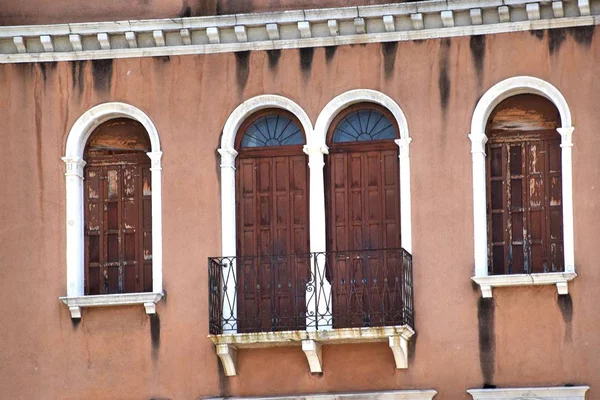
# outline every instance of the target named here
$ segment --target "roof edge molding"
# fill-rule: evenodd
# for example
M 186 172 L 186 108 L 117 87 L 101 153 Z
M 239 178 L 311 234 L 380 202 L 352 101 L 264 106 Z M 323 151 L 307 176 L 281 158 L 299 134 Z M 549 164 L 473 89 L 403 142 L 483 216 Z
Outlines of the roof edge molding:
M 217 16 L 164 19 L 0 27 L 0 63 L 44 62 L 218 53 L 257 50 L 266 50 L 416 40 L 596 25 L 600 24 L 600 0 L 578 1 L 548 1 L 514 0 L 507 4 L 501 0 L 457 0 L 450 2 L 438 0 L 366 6 Z

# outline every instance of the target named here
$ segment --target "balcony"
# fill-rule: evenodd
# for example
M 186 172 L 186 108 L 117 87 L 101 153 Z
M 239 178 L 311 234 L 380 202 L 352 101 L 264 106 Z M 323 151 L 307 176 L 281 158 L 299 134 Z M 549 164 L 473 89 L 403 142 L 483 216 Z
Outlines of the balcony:
M 397 368 L 407 368 L 407 342 L 414 333 L 414 321 L 412 279 L 412 255 L 403 249 L 382 249 L 374 250 L 343 251 L 299 254 L 209 258 L 209 337 L 215 344 L 227 376 L 236 375 L 235 360 L 237 349 L 242 348 L 294 345 L 301 346 L 307 357 L 311 373 L 322 373 L 321 345 L 363 342 L 388 342 L 393 352 Z

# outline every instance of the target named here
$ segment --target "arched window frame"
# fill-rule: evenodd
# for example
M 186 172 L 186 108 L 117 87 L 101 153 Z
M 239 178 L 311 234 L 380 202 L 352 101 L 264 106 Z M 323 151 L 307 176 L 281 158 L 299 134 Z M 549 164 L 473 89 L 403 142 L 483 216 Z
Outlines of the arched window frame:
M 410 159 L 409 146 L 412 140 L 409 134 L 408 124 L 404 113 L 398 104 L 391 98 L 383 93 L 368 89 L 358 89 L 348 91 L 336 97 L 328 103 L 319 116 L 315 125 L 315 148 L 327 149 L 327 137 L 330 126 L 338 114 L 350 106 L 360 103 L 374 103 L 382 107 L 390 112 L 398 126 L 400 138 L 395 141 L 399 148 L 400 205 L 401 225 L 401 245 L 407 252 L 412 253 L 412 234 L 410 174 Z M 319 251 L 325 251 L 325 212 L 323 208 L 323 217 L 319 222 L 320 226 L 314 228 L 322 233 L 322 246 Z M 321 160 L 321 177 L 323 174 L 322 169 L 324 165 Z M 324 192 L 324 185 L 319 189 Z M 311 236 L 311 245 L 313 240 Z
M 282 109 L 294 115 L 303 128 L 307 143 L 304 147 L 305 153 L 312 143 L 313 127 L 309 117 L 301 107 L 290 99 L 277 95 L 260 95 L 247 100 L 241 104 L 231 113 L 224 126 L 221 142 L 221 148 L 217 150 L 221 157 L 221 211 L 222 255 L 226 257 L 235 257 L 237 253 L 236 206 L 236 190 L 235 159 L 238 154 L 235 148 L 238 134 L 243 123 L 256 113 L 266 109 Z M 230 321 L 237 321 L 237 304 L 224 304 L 222 319 L 232 328 L 223 333 L 237 333 L 237 326 Z M 313 188 L 317 183 L 311 169 L 310 178 L 310 202 L 309 207 L 311 251 L 315 251 L 312 246 L 313 234 L 313 219 L 316 214 L 312 211 L 315 206 L 313 196 Z M 235 285 L 230 285 L 227 289 L 229 298 L 235 298 Z M 324 217 L 324 197 L 323 199 L 323 213 Z M 231 273 L 236 274 L 235 267 Z M 323 180 L 321 175 L 321 187 Z
M 574 239 L 572 185 L 572 136 L 574 129 L 570 110 L 564 97 L 556 87 L 541 79 L 528 76 L 518 76 L 501 81 L 488 90 L 477 103 L 473 114 L 470 133 L 473 175 L 473 203 L 475 276 L 471 279 L 479 284 L 484 298 L 492 298 L 492 288 L 506 286 L 547 285 L 556 285 L 559 294 L 568 294 L 568 282 L 576 277 L 574 261 Z M 557 107 L 561 118 L 561 127 L 556 129 L 561 136 L 563 223 L 564 257 L 565 272 L 488 276 L 488 242 L 486 201 L 487 197 L 486 176 L 486 144 L 488 140 L 485 130 L 488 119 L 492 112 L 504 99 L 521 94 L 533 94 L 545 97 Z
M 67 296 L 59 298 L 69 307 L 72 318 L 81 318 L 81 307 L 143 304 L 147 314 L 156 313 L 156 303 L 163 297 L 162 272 L 162 216 L 161 161 L 162 155 L 158 132 L 153 122 L 143 111 L 131 105 L 118 102 L 109 102 L 93 107 L 80 116 L 71 129 L 67 138 L 65 155 L 62 159 L 66 165 L 66 250 L 67 272 Z M 84 271 L 85 267 L 84 256 L 84 193 L 83 174 L 85 163 L 83 156 L 87 141 L 94 129 L 106 121 L 121 117 L 132 119 L 143 125 L 150 139 L 151 151 L 146 153 L 151 160 L 152 206 L 152 242 L 153 262 L 152 269 L 153 289 L 152 293 L 131 293 L 84 296 Z

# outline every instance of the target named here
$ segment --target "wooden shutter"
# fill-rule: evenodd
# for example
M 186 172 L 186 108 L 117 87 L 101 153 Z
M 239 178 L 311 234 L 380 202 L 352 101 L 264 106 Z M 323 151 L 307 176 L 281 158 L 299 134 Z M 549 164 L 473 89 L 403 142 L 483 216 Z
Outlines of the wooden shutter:
M 99 157 L 89 161 L 85 169 L 85 185 L 86 285 L 86 294 L 102 294 L 152 291 L 151 224 L 151 193 L 149 165 L 143 155 L 108 156 L 105 158 Z
M 556 131 L 536 131 L 494 135 L 488 147 L 488 229 L 490 261 L 490 274 L 509 274 L 555 272 L 564 271 L 562 229 L 562 203 L 560 139 Z
M 238 293 L 239 331 L 264 331 L 294 329 L 301 329 L 304 323 L 305 301 L 304 285 L 308 278 L 308 259 L 299 256 L 309 252 L 308 200 L 308 176 L 306 155 L 256 156 L 246 158 L 242 155 L 237 162 L 238 258 Z
M 333 147 L 328 162 L 328 189 L 327 198 L 329 250 L 335 252 L 330 257 L 328 272 L 332 283 L 334 327 L 376 326 L 399 322 L 400 314 L 390 315 L 389 310 L 401 310 L 400 287 L 395 284 L 400 270 L 401 260 L 397 257 L 400 246 L 400 219 L 398 150 L 393 143 L 386 149 L 369 150 L 368 143 L 361 149 L 353 146 L 352 151 L 337 151 Z

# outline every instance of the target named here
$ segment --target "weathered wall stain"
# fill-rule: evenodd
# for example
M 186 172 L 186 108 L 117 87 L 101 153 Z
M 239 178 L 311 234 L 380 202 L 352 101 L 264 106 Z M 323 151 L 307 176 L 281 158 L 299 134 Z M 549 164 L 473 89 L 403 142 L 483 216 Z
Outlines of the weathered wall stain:
M 393 74 L 395 63 L 397 50 L 398 46 L 398 42 L 381 42 L 381 48 L 384 60 L 384 73 L 386 79 L 390 79 Z
M 178 15 L 180 17 L 191 17 L 192 13 L 191 11 L 191 7 L 189 5 L 187 0 L 183 0 L 181 9 Z
M 495 369 L 495 315 L 495 307 L 494 300 L 480 297 L 478 300 L 478 321 L 479 343 L 479 348 L 480 368 L 484 381 L 483 386 L 493 386 L 493 382 Z
M 449 55 L 451 44 L 450 39 L 442 39 L 440 42 L 440 46 L 439 69 L 438 86 L 440 94 L 440 98 L 442 109 L 445 112 L 448 106 L 451 87 L 451 84 L 449 76 Z
M 243 91 L 247 83 L 249 75 L 249 65 L 250 51 L 244 51 L 235 53 L 236 61 L 236 73 L 238 89 L 241 91 Z
M 470 37 L 470 48 L 472 60 L 477 74 L 479 88 L 483 85 L 484 70 L 484 66 L 486 46 L 486 35 L 474 35 Z
M 545 30 L 531 30 L 530 32 L 529 30 L 529 34 L 536 37 L 537 39 L 541 40 L 543 39 L 545 34 Z
M 309 75 L 311 71 L 314 54 L 314 48 L 299 48 L 300 63 L 301 69 L 303 74 L 305 78 Z
M 84 72 L 86 64 L 86 61 L 72 61 L 71 64 L 71 71 L 72 85 L 73 89 L 77 88 L 80 96 L 84 89 Z
M 34 110 L 35 132 L 35 157 L 37 165 L 37 178 L 39 182 L 39 204 L 42 221 L 44 218 L 44 197 L 45 189 L 44 179 L 43 148 L 43 141 L 42 106 L 43 91 L 42 87 L 45 83 L 46 78 L 45 73 L 45 67 L 40 62 L 39 67 L 39 72 L 35 73 L 34 95 Z
M 588 48 L 591 46 L 595 29 L 595 25 L 590 25 L 592 26 L 587 26 L 567 28 L 571 34 L 578 44 L 582 45 Z
M 105 92 L 109 91 L 112 83 L 113 61 L 112 59 L 107 59 L 105 60 L 92 60 L 92 70 L 94 86 L 94 90 L 101 92 Z
M 416 357 L 416 350 L 417 346 L 418 334 L 415 333 L 410 339 L 408 343 L 408 356 L 409 364 L 412 364 Z
M 333 59 L 337 50 L 337 46 L 328 46 L 326 47 L 325 48 L 325 59 L 327 64 L 331 63 L 331 62 Z
M 572 299 L 570 293 L 565 295 L 559 295 L 557 301 L 563 320 L 565 324 L 565 341 L 572 341 L 572 330 L 573 308 L 573 304 Z
M 281 50 L 279 49 L 275 49 L 273 50 L 268 50 L 266 51 L 268 58 L 268 64 L 270 69 L 272 70 L 276 68 L 278 64 L 279 60 L 281 56 Z
M 567 31 L 564 29 L 550 29 L 548 32 L 548 45 L 550 54 L 554 54 L 554 53 L 559 51 L 561 46 L 566 38 Z
M 73 329 L 76 330 L 79 326 L 81 323 L 82 319 L 80 318 L 70 318 Z
M 160 339 L 161 331 L 160 318 L 158 314 L 152 314 L 148 317 L 150 317 L 150 328 L 152 348 L 152 357 L 155 361 L 158 357 L 158 351 L 160 347 Z

